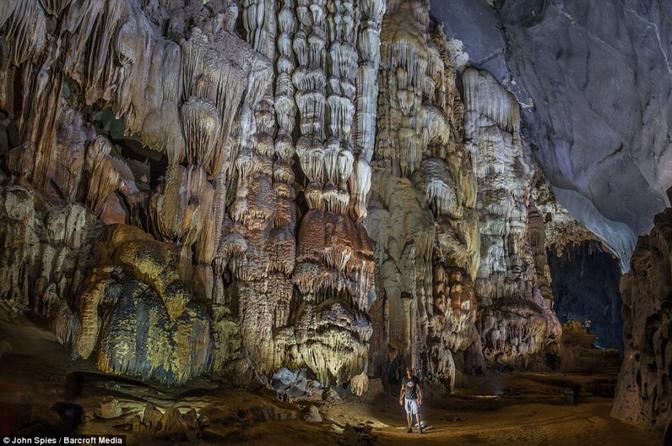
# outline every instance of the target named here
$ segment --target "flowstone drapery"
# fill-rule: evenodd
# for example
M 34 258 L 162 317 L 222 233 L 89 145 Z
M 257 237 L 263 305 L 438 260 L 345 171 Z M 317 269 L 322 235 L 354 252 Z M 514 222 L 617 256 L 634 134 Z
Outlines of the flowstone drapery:
M 446 388 L 452 388 L 457 370 L 470 371 L 485 367 L 484 356 L 494 362 L 522 363 L 521 358 L 540 352 L 545 341 L 557 335 L 547 302 L 539 293 L 546 225 L 530 206 L 530 180 L 519 135 L 519 107 L 497 83 L 472 70 L 460 72 L 440 27 L 430 19 L 428 1 L 366 0 L 224 0 L 200 1 L 76 0 L 56 2 L 10 0 L 0 4 L 0 186 L 0 243 L 6 253 L 0 260 L 1 297 L 43 317 L 76 357 L 94 358 L 102 371 L 178 385 L 198 375 L 225 376 L 241 384 L 257 381 L 267 385 L 278 368 L 304 369 L 323 385 L 351 383 L 352 392 L 364 393 L 371 375 L 395 379 L 402 364 L 414 365 L 425 378 Z M 460 77 L 465 90 L 464 105 L 457 87 Z
M 488 73 L 467 67 L 462 77 L 465 102 L 465 133 L 468 148 L 473 158 L 475 176 L 478 180 L 478 196 L 477 205 L 481 238 L 481 258 L 476 281 L 476 291 L 479 301 L 478 329 L 483 343 L 483 351 L 487 361 L 514 365 L 526 364 L 528 360 L 556 343 L 561 333 L 561 327 L 551 308 L 550 295 L 542 296 L 536 269 L 545 267 L 545 262 L 538 262 L 533 249 L 535 241 L 543 254 L 545 246 L 536 234 L 544 233 L 530 197 L 532 169 L 524 155 L 520 131 L 520 109 L 514 98 Z
M 383 22 L 379 82 L 378 132 L 373 160 L 372 194 L 366 225 L 376 247 L 376 262 L 379 266 L 377 296 L 373 309 L 375 327 L 380 327 L 371 354 L 378 371 L 392 380 L 399 371 L 394 366 L 396 360 L 414 366 L 430 379 L 451 387 L 455 377 L 455 354 L 464 350 L 474 342 L 476 306 L 473 283 L 479 260 L 477 218 L 475 211 L 476 187 L 469 156 L 462 145 L 461 102 L 455 84 L 455 75 L 441 31 L 429 23 L 429 17 L 421 2 L 390 2 Z

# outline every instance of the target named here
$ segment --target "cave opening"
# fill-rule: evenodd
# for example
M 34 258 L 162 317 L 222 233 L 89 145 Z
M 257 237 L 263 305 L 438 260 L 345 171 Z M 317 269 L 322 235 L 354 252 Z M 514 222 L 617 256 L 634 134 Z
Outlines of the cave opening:
M 621 275 L 619 261 L 597 241 L 589 240 L 576 245 L 572 244 L 566 247 L 560 252 L 552 246 L 547 251 L 548 263 L 552 280 L 551 284 L 555 311 L 561 323 L 565 324 L 571 321 L 576 321 L 596 337 L 593 345 L 598 348 L 611 348 L 623 353 L 623 333 L 622 302 L 619 286 Z

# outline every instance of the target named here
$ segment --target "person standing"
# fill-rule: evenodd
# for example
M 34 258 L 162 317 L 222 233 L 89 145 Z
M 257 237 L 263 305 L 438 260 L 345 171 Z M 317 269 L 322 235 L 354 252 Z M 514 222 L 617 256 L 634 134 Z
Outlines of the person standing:
M 412 433 L 412 429 L 413 415 L 415 415 L 418 426 L 419 433 L 423 433 L 419 411 L 419 406 L 422 405 L 423 399 L 423 393 L 418 379 L 410 368 L 406 368 L 406 372 L 402 382 L 399 398 L 400 405 L 404 407 L 407 415 L 408 433 Z

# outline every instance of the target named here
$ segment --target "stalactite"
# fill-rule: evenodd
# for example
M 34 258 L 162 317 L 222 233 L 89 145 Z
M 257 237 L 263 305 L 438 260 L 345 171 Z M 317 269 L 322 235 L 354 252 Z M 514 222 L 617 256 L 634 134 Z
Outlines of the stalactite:
M 283 249 L 283 241 L 275 236 L 274 224 L 279 212 L 276 197 L 274 166 L 276 123 L 277 110 L 274 106 L 273 84 L 267 84 L 252 94 L 259 98 L 255 106 L 244 109 L 241 118 L 240 148 L 236 162 L 237 179 L 236 196 L 230 213 L 234 222 L 232 236 L 246 240 L 244 253 L 235 253 L 229 262 L 234 275 L 238 280 L 237 293 L 241 309 L 240 326 L 241 341 L 247 352 L 249 363 L 259 376 L 269 376 L 279 365 L 281 358 L 274 343 L 273 334 L 274 327 L 285 324 L 291 293 L 291 282 L 285 272 L 290 273 L 293 266 L 292 256 L 285 257 L 288 264 L 283 266 L 278 257 L 277 249 L 286 254 L 293 250 L 293 243 Z M 256 49 L 275 63 L 275 43 L 279 27 L 281 34 L 287 22 L 286 14 L 276 19 L 275 12 L 277 3 L 273 0 L 246 1 L 242 22 L 246 31 L 246 38 Z M 259 337 L 269 340 L 266 344 L 258 344 Z M 254 89 L 260 87 L 251 83 L 247 89 Z
M 18 66 L 29 60 L 32 56 L 40 52 L 46 44 L 46 18 L 38 0 L 7 0 L 0 12 L 0 29 L 10 43 L 9 51 L 3 65 L 9 64 Z
M 536 278 L 535 265 L 530 246 L 526 241 L 528 234 L 528 212 L 531 172 L 523 156 L 523 148 L 519 130 L 519 107 L 512 95 L 507 92 L 488 74 L 467 68 L 462 76 L 465 94 L 465 129 L 469 148 L 475 160 L 474 171 L 479 183 L 480 228 L 482 243 L 482 257 L 477 280 L 477 292 L 480 306 L 479 325 L 487 360 L 515 364 L 539 354 L 560 335 L 560 325 L 548 302 L 541 294 Z M 528 331 L 523 337 L 515 333 L 523 329 Z
M 280 367 L 307 368 L 325 385 L 349 383 L 354 393 L 364 392 L 369 378 L 388 366 L 394 353 L 445 389 L 454 386 L 458 354 L 471 355 L 469 363 L 482 363 L 482 347 L 490 359 L 503 351 L 508 362 L 534 352 L 555 330 L 527 268 L 538 254 L 525 247 L 528 240 L 541 238 L 540 213 L 552 205 L 528 199 L 530 170 L 522 154 L 517 102 L 499 86 L 470 69 L 463 74 L 465 117 L 452 55 L 442 30 L 430 21 L 426 0 L 225 0 L 214 2 L 139 2 L 135 0 L 8 0 L 0 6 L 3 60 L 0 66 L 0 106 L 17 128 L 17 137 L 1 156 L 0 198 L 0 243 L 9 253 L 0 261 L 0 293 L 32 307 L 79 356 L 94 358 L 101 370 L 177 385 L 205 372 L 247 383 L 252 376 L 266 385 Z
M 184 127 L 185 137 L 187 149 L 186 154 L 186 159 L 189 164 L 200 166 L 204 166 L 210 163 L 213 157 L 213 154 L 220 128 L 220 117 L 214 105 L 206 100 L 197 98 L 190 98 L 181 108 L 181 116 Z
M 459 102 L 454 70 L 445 54 L 445 42 L 440 31 L 429 27 L 420 2 L 388 3 L 387 14 L 382 22 L 377 125 L 378 132 L 373 156 L 372 193 L 376 204 L 369 209 L 365 223 L 377 247 L 377 262 L 380 266 L 379 295 L 385 297 L 382 305 L 387 325 L 383 334 L 386 343 L 402 356 L 402 361 L 413 366 L 435 383 L 449 390 L 455 383 L 456 366 L 452 355 L 466 350 L 474 341 L 476 306 L 473 280 L 479 259 L 477 222 L 475 208 L 475 185 L 470 158 L 464 147 L 454 142 L 461 140 L 461 114 L 455 114 L 453 106 L 446 98 Z M 383 356 L 388 347 L 383 344 L 371 359 L 383 370 L 388 359 Z
M 279 157 L 275 176 L 284 171 L 294 149 L 307 183 L 302 192 L 309 209 L 300 222 L 296 242 L 296 264 L 293 269 L 293 282 L 297 285 L 304 304 L 292 317 L 299 321 L 294 329 L 283 331 L 276 340 L 280 344 L 285 345 L 292 360 L 309 367 L 325 382 L 343 382 L 366 367 L 366 346 L 370 334 L 345 338 L 338 344 L 308 326 L 315 316 L 316 305 L 334 301 L 319 311 L 328 322 L 341 313 L 348 321 L 344 330 L 354 330 L 356 324 L 366 323 L 367 296 L 373 284 L 374 267 L 370 243 L 363 227 L 349 217 L 353 191 L 350 181 L 355 167 L 352 130 L 357 114 L 355 103 L 358 54 L 356 47 L 359 15 L 352 2 L 332 0 L 299 0 L 292 10 L 294 2 L 285 1 L 279 15 L 278 59 L 275 104 L 279 127 L 275 141 L 276 153 Z M 279 114 L 285 111 L 292 115 L 295 109 L 299 114 L 299 138 L 295 142 L 290 140 L 294 122 Z M 287 241 L 288 229 L 280 229 L 275 240 L 288 249 L 293 245 Z M 356 356 L 351 363 L 339 353 L 346 347 Z M 279 188 L 283 195 L 294 194 L 288 183 Z M 366 188 L 365 178 L 359 188 Z
M 520 108 L 517 102 L 513 96 L 495 82 L 480 81 L 479 77 L 483 75 L 476 70 L 466 70 L 463 75 L 463 79 L 465 87 L 464 92 L 464 99 L 466 107 L 470 110 L 477 111 L 492 121 L 504 130 L 510 133 L 516 132 L 520 124 Z

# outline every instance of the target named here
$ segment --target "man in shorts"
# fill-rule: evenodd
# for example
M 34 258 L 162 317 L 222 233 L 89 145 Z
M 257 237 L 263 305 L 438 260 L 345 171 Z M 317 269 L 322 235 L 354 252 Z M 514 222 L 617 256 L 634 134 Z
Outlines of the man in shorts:
M 407 415 L 408 433 L 412 433 L 412 429 L 413 415 L 415 415 L 419 431 L 419 433 L 423 433 L 419 411 L 419 406 L 422 405 L 423 395 L 422 389 L 419 381 L 417 377 L 413 375 L 413 371 L 409 368 L 406 368 L 406 373 L 402 381 L 399 399 L 400 405 L 404 407 Z

